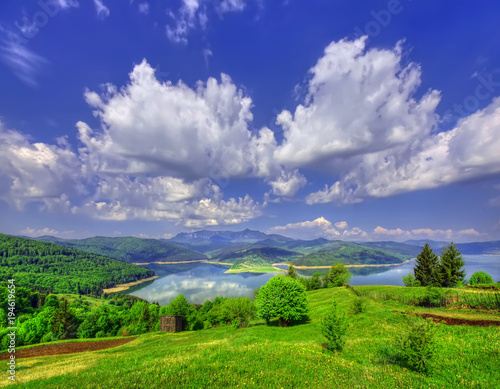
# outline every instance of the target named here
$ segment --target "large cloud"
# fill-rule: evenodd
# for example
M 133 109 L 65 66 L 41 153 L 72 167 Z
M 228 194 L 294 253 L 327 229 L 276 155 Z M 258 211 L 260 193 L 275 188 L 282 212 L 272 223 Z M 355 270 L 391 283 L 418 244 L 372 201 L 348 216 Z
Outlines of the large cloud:
M 267 177 L 272 170 L 278 172 L 272 160 L 272 153 L 276 146 L 273 133 L 265 127 L 254 136 L 248 128 L 248 124 L 252 120 L 251 99 L 238 90 L 229 77 L 223 74 L 220 82 L 210 77 L 206 83 L 199 82 L 195 91 L 180 81 L 175 85 L 169 82 L 161 83 L 155 78 L 154 69 L 144 61 L 132 71 L 130 84 L 120 90 L 108 84 L 106 91 L 100 95 L 95 92 L 86 91 L 86 101 L 96 109 L 95 113 L 103 123 L 103 132 L 94 133 L 84 122 L 78 124 L 81 141 L 85 144 L 90 165 L 96 172 L 138 174 L 159 174 L 196 179 L 206 177 Z
M 15 131 L 6 129 L 0 121 L 0 198 L 8 203 L 16 209 L 22 209 L 28 202 L 41 202 L 48 208 L 53 208 L 59 206 L 68 207 L 68 195 L 84 194 L 84 188 L 81 182 L 81 173 L 79 160 L 64 139 L 59 139 L 59 145 L 50 145 L 42 143 L 32 143 L 29 138 Z
M 420 68 L 414 64 L 402 65 L 402 50 L 400 42 L 393 50 L 374 49 L 366 50 L 365 45 L 366 36 L 357 40 L 333 42 L 326 48 L 324 54 L 310 71 L 311 75 L 304 105 L 299 105 L 293 114 L 284 110 L 278 117 L 277 123 L 283 127 L 285 139 L 276 151 L 275 157 L 288 167 L 310 165 L 323 165 L 327 162 L 388 149 L 420 139 L 428 135 L 436 123 L 435 108 L 439 101 L 439 94 L 435 91 L 430 91 L 417 101 L 413 96 L 420 83 Z
M 93 200 L 88 201 L 82 208 L 75 207 L 72 212 L 90 214 L 97 219 L 110 220 L 130 220 L 137 219 L 153 221 L 164 220 L 174 221 L 178 224 L 183 224 L 188 227 L 198 227 L 237 224 L 255 218 L 261 214 L 261 206 L 247 195 L 243 198 L 223 200 L 219 187 L 209 184 L 208 180 L 202 180 L 188 184 L 177 178 L 161 177 L 131 180 L 124 177 L 115 177 L 109 180 L 101 180 Z
M 466 180 L 489 177 L 500 173 L 500 106 L 500 98 L 496 98 L 488 107 L 461 120 L 453 130 L 436 134 L 414 143 L 407 144 L 388 151 L 373 153 L 363 156 L 359 163 L 349 172 L 331 186 L 310 195 L 307 200 L 310 204 L 333 201 L 348 202 L 356 202 L 368 197 L 386 197 L 401 193 L 418 190 L 435 188 Z

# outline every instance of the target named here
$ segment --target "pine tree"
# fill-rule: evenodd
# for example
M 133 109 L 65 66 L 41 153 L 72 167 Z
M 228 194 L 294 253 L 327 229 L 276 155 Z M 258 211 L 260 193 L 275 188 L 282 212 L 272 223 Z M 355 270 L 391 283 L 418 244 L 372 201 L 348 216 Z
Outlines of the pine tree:
M 442 287 L 455 287 L 465 280 L 465 271 L 461 270 L 465 263 L 460 251 L 453 242 L 448 246 L 443 249 L 438 267 L 438 278 Z
M 287 274 L 290 277 L 294 279 L 297 279 L 298 277 L 298 275 L 294 266 L 292 262 L 290 262 Z
M 68 339 L 76 337 L 76 331 L 78 327 L 78 323 L 73 311 L 69 306 L 68 300 L 64 299 L 63 298 L 62 302 L 59 306 L 55 311 L 51 319 L 52 330 L 55 334 L 59 336 L 59 339 Z
M 416 259 L 416 263 L 414 267 L 414 273 L 415 279 L 419 281 L 422 286 L 426 286 L 434 284 L 439 282 L 437 278 L 438 262 L 438 258 L 428 243 L 426 243 L 421 252 Z

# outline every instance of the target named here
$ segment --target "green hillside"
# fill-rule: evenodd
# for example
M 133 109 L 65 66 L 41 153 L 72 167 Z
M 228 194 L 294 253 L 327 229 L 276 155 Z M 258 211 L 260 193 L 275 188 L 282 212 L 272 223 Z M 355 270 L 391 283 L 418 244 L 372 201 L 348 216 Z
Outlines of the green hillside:
M 379 249 L 353 243 L 339 241 L 335 241 L 322 245 L 320 250 L 313 252 L 293 261 L 294 264 L 301 266 L 327 266 L 338 262 L 346 264 L 357 264 L 361 265 L 380 264 L 399 264 L 411 258 L 413 256 L 401 254 L 392 250 Z
M 135 281 L 153 276 L 154 272 L 150 270 L 108 257 L 50 243 L 0 234 L 0 280 L 4 283 L 9 279 L 15 279 L 16 286 L 23 286 L 46 292 L 61 293 L 98 293 L 103 289 L 119 284 Z
M 267 267 L 269 270 L 269 265 L 277 262 L 290 261 L 301 256 L 301 254 L 287 250 L 274 247 L 260 245 L 256 245 L 250 248 L 236 251 L 223 252 L 224 254 L 213 256 L 213 259 L 222 262 L 231 263 L 233 264 L 230 270 L 235 270 L 249 268 L 263 268 Z
M 162 262 L 175 262 L 199 260 L 206 259 L 206 255 L 172 243 L 153 239 L 143 239 L 135 237 L 96 237 L 84 239 L 75 239 L 69 240 L 52 237 L 41 237 L 36 240 L 50 241 L 59 245 L 78 249 L 113 258 L 132 263 L 164 261 Z
M 401 312 L 409 307 L 397 301 L 367 298 L 362 314 L 348 314 L 350 322 L 343 351 L 339 353 L 328 352 L 322 346 L 326 339 L 321 335 L 319 322 L 333 300 L 337 301 L 339 309 L 349 313 L 358 297 L 348 288 L 331 288 L 307 292 L 311 320 L 305 324 L 283 328 L 273 325 L 267 327 L 262 319 L 251 322 L 249 328 L 237 329 L 227 326 L 190 332 L 145 334 L 122 346 L 94 352 L 23 359 L 16 360 L 17 384 L 25 388 L 97 388 L 127 389 L 132 388 L 305 388 L 330 389 L 373 388 L 377 389 L 398 388 L 493 388 L 500 380 L 499 360 L 500 334 L 497 327 L 451 326 L 437 323 L 436 354 L 433 360 L 433 369 L 427 374 L 418 373 L 402 365 L 395 355 L 394 338 L 405 329 L 405 316 Z M 474 315 L 466 311 L 444 311 L 440 308 L 417 308 L 417 312 L 434 313 L 446 315 Z M 495 315 L 480 311 L 474 318 L 492 319 Z M 413 293 L 413 288 L 392 287 L 391 290 Z M 389 287 L 381 287 L 381 291 L 387 292 Z M 376 287 L 369 287 L 370 293 L 374 292 Z M 7 385 L 6 379 L 0 385 Z M 358 287 L 362 292 L 366 287 Z

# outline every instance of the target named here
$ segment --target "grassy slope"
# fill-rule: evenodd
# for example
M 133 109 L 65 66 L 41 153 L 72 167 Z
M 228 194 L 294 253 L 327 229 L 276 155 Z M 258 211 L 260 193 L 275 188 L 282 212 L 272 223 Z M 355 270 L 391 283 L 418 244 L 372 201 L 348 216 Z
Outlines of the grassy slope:
M 429 375 L 421 375 L 388 361 L 389 345 L 393 337 L 402 327 L 403 317 L 394 310 L 404 310 L 407 306 L 393 301 L 368 300 L 365 312 L 352 318 L 344 351 L 337 355 L 324 351 L 320 345 L 324 340 L 318 330 L 318 320 L 326 311 L 331 300 L 336 299 L 342 309 L 349 310 L 355 295 L 346 287 L 308 292 L 311 311 L 311 323 L 288 328 L 268 327 L 257 321 L 249 328 L 237 330 L 227 327 L 201 331 L 172 334 L 150 333 L 120 347 L 96 352 L 17 360 L 17 374 L 19 387 L 34 388 L 131 388 L 135 387 L 224 388 L 246 387 L 259 388 L 410 388 L 491 388 L 500 381 L 498 363 L 500 356 L 500 332 L 497 327 L 450 327 L 439 324 L 439 346 L 435 370 Z M 1 380 L 0 385 L 6 385 L 8 380 Z M 412 289 L 398 288 L 403 291 Z

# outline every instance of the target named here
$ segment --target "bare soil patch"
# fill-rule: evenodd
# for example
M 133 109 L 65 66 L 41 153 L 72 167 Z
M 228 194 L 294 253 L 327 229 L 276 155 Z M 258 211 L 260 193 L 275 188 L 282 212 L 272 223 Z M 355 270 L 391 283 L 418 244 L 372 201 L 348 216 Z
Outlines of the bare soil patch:
M 436 322 L 443 322 L 447 325 L 457 325 L 478 326 L 482 327 L 491 326 L 500 326 L 500 321 L 492 320 L 476 320 L 457 318 L 448 317 L 432 314 L 425 313 L 421 314 L 417 313 L 415 314 L 423 318 L 429 318 Z
M 117 339 L 112 340 L 85 342 L 77 342 L 54 344 L 50 344 L 23 349 L 18 349 L 15 353 L 16 359 L 43 356 L 75 353 L 89 351 L 95 351 L 119 346 L 136 339 L 136 337 L 131 338 Z M 5 360 L 9 359 L 11 354 L 5 352 L 0 354 L 0 360 Z

